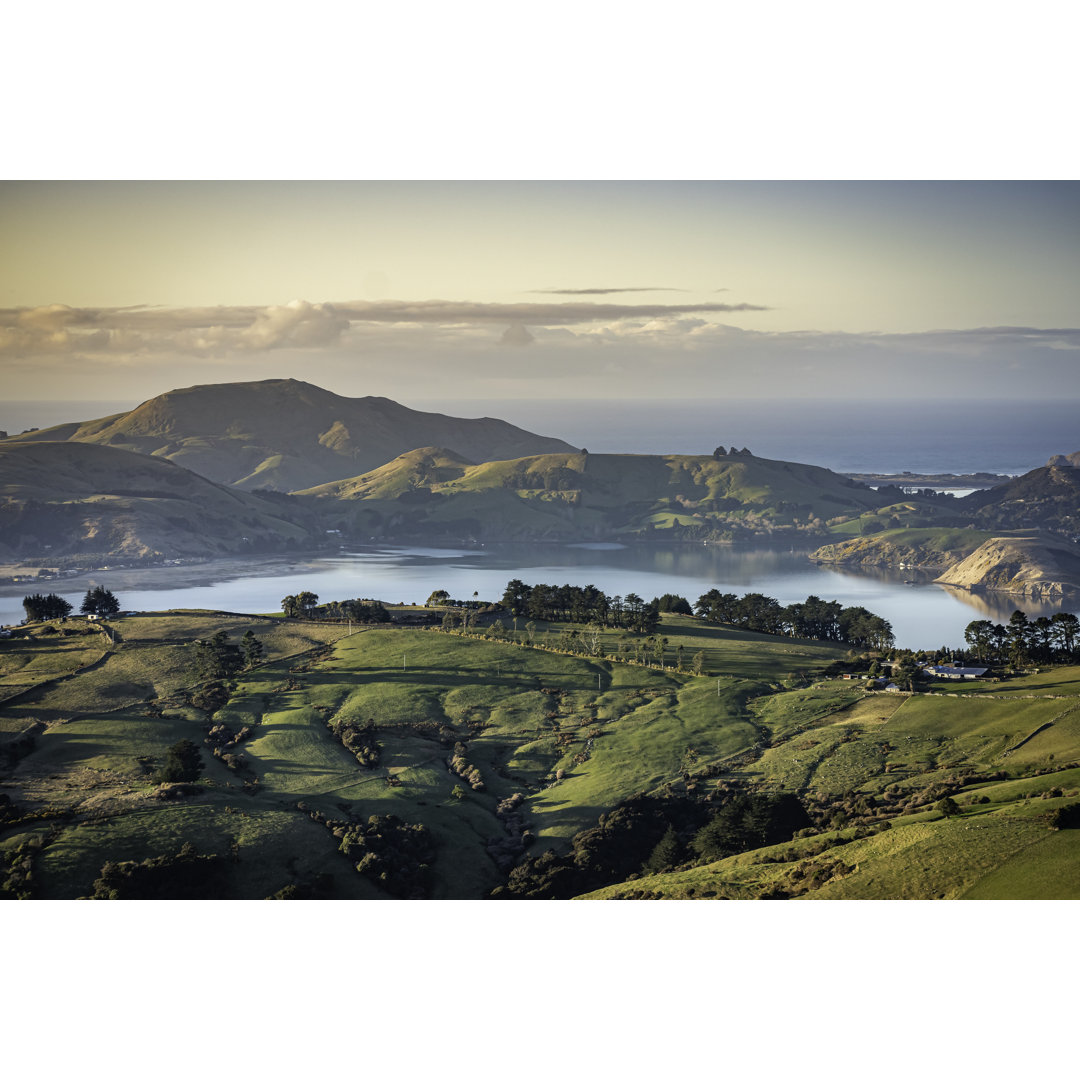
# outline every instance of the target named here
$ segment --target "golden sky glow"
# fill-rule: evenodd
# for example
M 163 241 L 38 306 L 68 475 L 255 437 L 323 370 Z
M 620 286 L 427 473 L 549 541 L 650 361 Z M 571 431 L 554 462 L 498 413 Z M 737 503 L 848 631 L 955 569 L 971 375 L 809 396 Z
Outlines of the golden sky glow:
M 794 394 L 848 394 L 854 381 L 883 379 L 900 366 L 988 396 L 1077 390 L 1080 185 L 1072 183 L 434 182 L 9 182 L 0 184 L 0 232 L 5 238 L 0 276 L 0 362 L 11 398 L 46 398 L 58 376 L 71 394 L 107 399 L 129 392 L 144 396 L 194 382 L 295 375 L 344 393 L 373 392 L 408 400 L 420 380 L 430 392 L 462 400 L 536 393 L 547 379 L 585 396 L 603 396 L 615 380 L 626 397 L 654 395 L 658 370 L 714 393 L 768 394 L 780 377 Z

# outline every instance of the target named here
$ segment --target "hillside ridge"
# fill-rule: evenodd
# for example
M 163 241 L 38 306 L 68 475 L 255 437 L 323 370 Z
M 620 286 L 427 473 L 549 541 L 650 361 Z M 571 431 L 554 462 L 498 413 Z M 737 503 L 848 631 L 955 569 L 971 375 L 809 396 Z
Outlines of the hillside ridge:
M 494 417 L 466 418 L 414 410 L 385 397 L 348 398 L 296 379 L 270 379 L 256 382 L 204 384 L 169 391 L 143 402 L 132 411 L 81 423 L 70 423 L 11 437 L 6 442 L 65 441 L 93 443 L 169 459 L 209 479 L 247 489 L 264 488 L 285 492 L 354 477 L 418 446 L 445 445 L 473 462 L 572 449 L 564 440 L 535 434 Z

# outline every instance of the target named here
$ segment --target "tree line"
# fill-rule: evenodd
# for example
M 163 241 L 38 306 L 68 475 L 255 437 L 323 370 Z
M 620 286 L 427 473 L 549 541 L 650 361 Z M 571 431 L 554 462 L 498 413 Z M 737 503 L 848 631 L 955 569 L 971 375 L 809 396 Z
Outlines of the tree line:
M 281 602 L 281 608 L 286 617 L 341 621 L 352 621 L 362 623 L 384 623 L 390 621 L 390 614 L 381 602 L 356 599 L 328 602 L 320 605 L 316 594 L 309 591 L 305 591 L 298 594 L 284 597 Z
M 1072 613 L 1059 612 L 1050 617 L 1041 616 L 1031 621 L 1023 611 L 1015 610 L 1005 625 L 982 619 L 969 623 L 963 634 L 974 658 L 981 663 L 1008 662 L 1015 668 L 1031 662 L 1072 661 L 1080 660 L 1080 619 Z
M 701 596 L 694 606 L 696 613 L 712 624 L 722 623 L 764 633 L 844 643 L 857 647 L 880 649 L 891 647 L 894 639 L 891 623 L 862 607 L 846 607 L 835 601 L 826 601 L 812 594 L 803 602 L 782 606 L 776 599 L 757 593 L 748 593 L 742 596 L 713 589 Z
M 22 602 L 26 622 L 43 621 L 67 618 L 73 609 L 72 604 L 57 594 L 53 593 L 43 595 L 39 593 L 25 596 Z M 114 616 L 120 611 L 120 602 L 111 591 L 100 586 L 95 586 L 87 591 L 80 608 L 81 613 L 103 616 Z
M 591 584 L 584 586 L 539 584 L 530 586 L 516 578 L 507 584 L 500 604 L 513 615 L 548 621 L 579 623 L 625 629 L 638 633 L 648 634 L 655 630 L 660 620 L 660 601 L 658 597 L 647 603 L 635 593 L 610 597 Z

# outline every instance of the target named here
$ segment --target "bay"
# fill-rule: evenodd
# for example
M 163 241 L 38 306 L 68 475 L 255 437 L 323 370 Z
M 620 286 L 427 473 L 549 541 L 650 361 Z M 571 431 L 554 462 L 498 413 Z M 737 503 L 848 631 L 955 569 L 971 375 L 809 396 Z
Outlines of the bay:
M 924 582 L 913 585 L 903 582 L 910 572 L 855 573 L 810 563 L 804 550 L 723 545 L 493 544 L 462 549 L 397 546 L 367 547 L 308 558 L 261 560 L 231 560 L 195 565 L 134 570 L 114 569 L 62 580 L 0 586 L 0 623 L 15 624 L 23 618 L 21 599 L 29 592 L 58 592 L 77 608 L 91 583 L 112 589 L 125 610 L 205 609 L 242 612 L 276 612 L 283 596 L 305 590 L 316 593 L 322 601 L 369 597 L 391 604 L 423 603 L 433 590 L 444 589 L 455 599 L 499 600 L 508 581 L 516 577 L 527 583 L 594 585 L 610 596 L 635 592 L 647 600 L 670 592 L 693 601 L 711 588 L 734 593 L 761 592 L 787 606 L 812 594 L 850 606 L 863 606 L 891 622 L 898 646 L 909 648 L 963 647 L 963 630 L 972 619 L 985 618 L 1004 623 L 1017 608 L 1034 618 L 1064 609 L 1060 603 L 1031 601 L 1002 594 L 972 594 Z

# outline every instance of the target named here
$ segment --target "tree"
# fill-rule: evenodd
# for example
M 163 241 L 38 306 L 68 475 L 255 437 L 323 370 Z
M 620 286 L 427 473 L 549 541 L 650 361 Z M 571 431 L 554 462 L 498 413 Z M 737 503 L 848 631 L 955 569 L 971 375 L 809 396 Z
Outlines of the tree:
M 1067 612 L 1057 612 L 1051 617 L 1051 621 L 1055 643 L 1065 654 L 1072 654 L 1080 634 L 1080 619 L 1074 614 Z
M 715 448 L 712 455 L 714 459 L 718 459 L 724 456 L 726 456 L 727 452 L 723 445 L 721 445 Z
M 301 615 L 308 618 L 312 617 L 315 609 L 318 603 L 318 596 L 310 591 L 304 591 L 297 594 L 296 599 Z
M 657 635 L 653 642 L 653 648 L 654 656 L 662 670 L 664 668 L 665 650 L 669 643 L 668 638 Z
M 195 670 L 201 680 L 215 680 L 226 679 L 240 670 L 244 663 L 241 648 L 228 642 L 226 632 L 220 629 L 210 639 L 196 639 L 195 644 Z M 261 650 L 261 643 L 256 643 Z
M 684 847 L 677 835 L 673 826 L 669 826 L 667 830 L 642 867 L 642 871 L 649 874 L 662 873 L 669 870 L 683 861 L 685 854 Z
M 245 667 L 252 668 L 262 660 L 264 653 L 263 643 L 255 636 L 252 630 L 248 629 L 243 636 L 240 645 L 240 651 L 243 657 Z
M 983 662 L 989 658 L 992 642 L 992 635 L 993 623 L 989 620 L 975 620 L 968 624 L 964 632 L 965 641 L 973 650 L 978 661 Z
M 57 594 L 51 593 L 47 595 L 35 594 L 25 596 L 22 602 L 26 616 L 25 622 L 41 621 L 66 618 L 72 610 L 72 605 Z
M 702 675 L 704 672 L 704 668 L 705 656 L 704 651 L 699 651 L 692 657 L 692 669 L 695 675 Z
M 1033 629 L 1025 612 L 1016 609 L 1011 616 L 1006 630 L 1007 636 L 1010 663 L 1015 667 L 1020 667 L 1028 660 L 1031 637 Z
M 936 803 L 934 808 L 946 817 L 952 817 L 958 815 L 961 811 L 957 803 L 950 797 L 944 797 Z
M 426 600 L 425 607 L 441 606 L 447 604 L 450 599 L 449 593 L 443 589 L 439 589 L 433 591 Z
M 288 595 L 281 600 L 281 607 L 283 612 L 288 618 L 298 617 L 300 610 L 298 600 L 295 595 Z
M 108 616 L 116 615 L 120 609 L 120 602 L 111 591 L 100 586 L 96 586 L 87 591 L 80 608 L 81 613 Z
M 185 739 L 179 741 L 169 748 L 165 764 L 154 776 L 155 783 L 193 782 L 197 779 L 203 768 L 199 748 L 189 740 Z
M 670 612 L 688 615 L 692 615 L 693 613 L 690 605 L 686 598 L 675 594 L 667 593 L 658 598 L 659 610 L 662 612 Z

